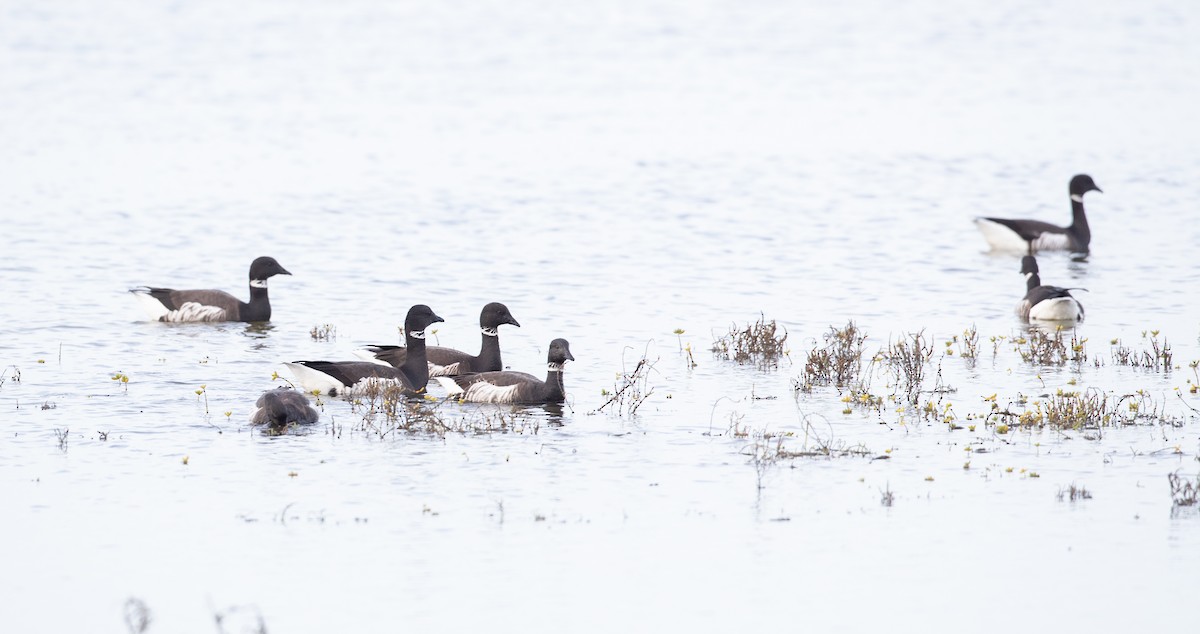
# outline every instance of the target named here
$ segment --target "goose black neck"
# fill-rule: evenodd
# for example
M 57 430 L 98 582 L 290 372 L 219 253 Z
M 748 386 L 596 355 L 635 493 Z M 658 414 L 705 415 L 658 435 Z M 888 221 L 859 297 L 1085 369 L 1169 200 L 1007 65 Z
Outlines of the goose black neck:
M 546 401 L 562 401 L 565 397 L 565 387 L 562 368 L 560 365 L 558 369 L 548 369 L 546 381 L 547 396 Z
M 1041 285 L 1039 276 L 1037 272 L 1033 273 L 1027 274 L 1027 291 L 1031 290 Z
M 503 368 L 500 349 L 498 341 L 498 336 L 484 333 L 480 335 L 482 340 L 480 353 L 477 358 L 478 362 L 478 367 L 487 370 L 502 370 Z
M 1083 245 L 1087 245 L 1090 241 L 1090 231 L 1084 209 L 1083 201 L 1072 198 L 1071 202 L 1072 206 L 1072 214 L 1073 220 L 1070 229 L 1079 237 L 1080 241 Z
M 240 307 L 240 320 L 247 322 L 269 321 L 271 316 L 271 309 L 268 297 L 268 290 L 265 285 L 257 286 L 252 282 L 249 287 L 250 293 L 250 301 Z
M 426 344 L 424 336 L 415 337 L 412 332 L 406 332 L 406 356 L 404 364 L 400 368 L 412 383 L 412 387 L 417 390 L 423 389 L 428 383 L 429 375 L 426 352 Z

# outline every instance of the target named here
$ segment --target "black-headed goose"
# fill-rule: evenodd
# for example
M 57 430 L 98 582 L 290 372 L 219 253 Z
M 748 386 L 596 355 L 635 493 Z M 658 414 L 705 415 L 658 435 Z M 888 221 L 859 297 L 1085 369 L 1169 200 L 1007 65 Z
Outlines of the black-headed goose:
M 564 362 L 574 360 L 566 340 L 559 338 L 551 342 L 547 357 L 548 365 L 545 381 L 527 373 L 511 371 L 488 372 L 451 377 L 434 377 L 440 384 L 448 390 L 449 396 L 472 402 L 494 403 L 529 404 L 562 403 L 565 399 L 563 368 Z
M 1080 174 L 1073 177 L 1068 185 L 1072 209 L 1072 221 L 1070 225 L 1063 227 L 1039 220 L 1023 219 L 1006 219 L 987 217 L 975 218 L 977 226 L 993 249 L 1002 250 L 1017 250 L 1030 252 L 1054 250 L 1063 250 L 1075 253 L 1088 253 L 1091 236 L 1083 204 L 1083 194 L 1092 191 L 1102 192 L 1089 175 Z
M 218 290 L 178 290 L 154 287 L 139 287 L 130 290 L 153 320 L 165 322 L 216 322 L 225 321 L 258 322 L 271 320 L 271 308 L 268 297 L 267 279 L 275 275 L 292 275 L 273 258 L 264 256 L 254 259 L 249 269 L 250 302 L 242 302 L 231 294 Z
M 425 354 L 425 331 L 432 323 L 445 321 L 425 305 L 415 305 L 408 311 L 405 321 L 407 355 L 404 364 L 399 368 L 365 361 L 332 362 L 328 361 L 298 361 L 285 364 L 292 372 L 305 390 L 334 396 L 350 394 L 365 387 L 367 382 L 386 381 L 395 382 L 410 396 L 424 393 L 429 377 L 429 371 Z

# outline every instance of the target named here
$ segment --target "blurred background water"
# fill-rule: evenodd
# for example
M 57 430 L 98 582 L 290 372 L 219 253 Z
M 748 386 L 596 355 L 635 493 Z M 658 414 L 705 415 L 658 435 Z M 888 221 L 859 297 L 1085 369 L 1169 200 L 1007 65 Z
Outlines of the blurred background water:
M 1200 551 L 1197 517 L 1173 512 L 1165 475 L 1200 471 L 1190 361 L 1200 359 L 1196 285 L 1197 201 L 1200 7 L 1186 2 L 680 2 L 205 2 L 0 2 L 0 286 L 3 536 L 11 551 L 0 581 L 0 619 L 13 631 L 127 631 L 121 610 L 131 596 L 149 606 L 152 631 L 210 631 L 214 614 L 283 631 L 495 628 L 532 631 L 672 628 L 711 631 L 802 623 L 827 630 L 1051 627 L 1160 630 L 1182 624 Z M 567 337 L 578 361 L 567 366 L 568 407 L 562 416 L 520 410 L 525 433 L 376 435 L 355 430 L 349 403 L 331 400 L 310 431 L 271 438 L 244 423 L 283 360 L 348 357 L 358 344 L 395 342 L 407 307 L 425 302 L 446 319 L 433 339 L 472 351 L 480 306 L 503 300 L 523 326 L 502 330 L 506 364 L 540 375 L 549 339 Z M 847 414 L 836 389 L 792 392 L 808 349 L 851 318 L 868 334 L 867 352 L 922 329 L 937 345 L 975 325 L 984 351 L 978 363 L 938 356 L 957 414 L 987 413 L 990 402 L 1069 389 L 1148 393 L 1179 423 L 1107 431 L 1098 441 L 1077 433 L 971 431 L 900 421 L 904 413 Z M 1025 290 L 1017 256 L 989 253 L 970 220 L 978 214 L 1070 221 L 1066 182 L 1085 171 L 1105 190 L 1086 197 L 1094 249 L 1085 263 L 1048 253 L 1040 259 L 1044 282 L 1086 288 L 1088 364 L 1034 367 L 988 338 L 1023 333 L 1011 310 Z M 223 288 L 245 298 L 245 270 L 256 255 L 272 255 L 295 275 L 271 279 L 272 324 L 173 326 L 143 322 L 128 287 Z M 759 473 L 748 459 L 753 440 L 730 433 L 729 422 L 803 436 L 807 420 L 828 440 L 867 447 L 873 457 L 788 460 Z M 761 316 L 787 327 L 791 361 L 772 371 L 720 360 L 706 352 L 714 337 Z M 595 413 L 618 372 L 646 354 L 656 361 L 652 396 L 634 418 Z M 1152 329 L 1171 342 L 1179 370 L 1155 373 L 1112 363 L 1112 338 L 1139 349 Z M 1070 483 L 1084 484 L 1096 497 L 1074 505 L 1055 498 Z M 309 331 L 325 323 L 337 328 L 333 341 L 315 341 Z M 678 349 L 686 343 L 697 353 L 692 369 Z

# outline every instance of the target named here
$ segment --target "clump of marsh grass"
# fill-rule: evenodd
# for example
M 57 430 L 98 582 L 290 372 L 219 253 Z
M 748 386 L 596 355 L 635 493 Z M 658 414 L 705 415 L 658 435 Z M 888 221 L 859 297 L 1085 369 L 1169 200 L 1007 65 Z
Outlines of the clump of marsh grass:
M 1143 424 L 1163 424 L 1177 427 L 1183 425 L 1183 418 L 1168 414 L 1165 401 L 1157 401 L 1148 391 L 1142 390 L 1119 396 L 1093 388 L 1085 391 L 1066 391 L 1059 389 L 1045 401 L 1035 400 L 1030 403 L 1022 399 L 1027 408 L 1021 412 L 1014 412 L 1009 409 L 1000 410 L 993 400 L 993 410 L 986 419 L 989 424 L 993 423 L 992 418 L 997 417 L 1001 422 L 996 425 L 997 433 L 1005 433 L 1010 425 L 1026 428 L 1048 428 L 1060 430 L 1086 430 L 1095 431 L 1110 427 Z
M 884 366 L 892 379 L 892 384 L 895 388 L 897 397 L 903 396 L 904 402 L 915 407 L 918 403 L 925 376 L 926 363 L 931 359 L 934 350 L 932 341 L 926 339 L 923 330 L 914 333 L 910 333 L 889 344 L 878 356 L 883 360 Z
M 602 390 L 602 396 L 608 397 L 606 401 L 592 412 L 597 413 L 607 411 L 618 416 L 633 416 L 642 405 L 654 392 L 654 388 L 648 386 L 649 374 L 657 363 L 658 359 L 650 361 L 645 351 L 643 356 L 634 366 L 632 370 L 627 370 L 624 366 L 624 357 L 622 361 L 622 370 L 617 373 L 612 391 Z
M 1119 339 L 1112 339 L 1112 359 L 1115 364 L 1126 366 L 1143 368 L 1155 371 L 1168 372 L 1172 369 L 1173 354 L 1170 346 L 1165 336 L 1160 343 L 1158 336 L 1159 330 L 1149 331 L 1142 331 L 1142 338 L 1147 341 L 1149 347 L 1140 351 L 1135 351 L 1127 346 Z
M 885 507 L 892 507 L 895 499 L 894 492 L 890 491 L 890 486 L 885 485 L 885 488 L 881 492 L 881 505 Z
M 443 436 L 450 428 L 438 411 L 440 403 L 432 396 L 415 397 L 408 393 L 404 387 L 394 381 L 369 381 L 356 393 L 351 409 L 362 418 L 358 429 L 383 437 L 396 432 L 423 432 Z
M 1180 476 L 1178 471 L 1167 474 L 1174 508 L 1195 506 L 1200 499 L 1200 475 L 1198 475 L 1195 482 Z
M 1091 499 L 1093 497 L 1090 491 L 1084 486 L 1071 483 L 1067 488 L 1060 488 L 1056 496 L 1059 501 L 1068 501 L 1073 502 Z
M 786 342 L 788 335 L 786 329 L 778 325 L 775 320 L 766 321 L 765 316 L 761 315 L 759 321 L 748 324 L 745 328 L 740 328 L 735 324 L 731 325 L 729 333 L 718 338 L 712 344 L 711 351 L 720 358 L 727 360 L 731 359 L 740 364 L 754 363 L 762 367 L 776 367 L 780 359 L 787 356 Z
M 976 326 L 973 323 L 970 328 L 964 330 L 960 340 L 959 336 L 954 336 L 952 341 L 958 344 L 960 357 L 965 359 L 974 360 L 978 358 L 979 349 L 978 351 L 979 337 Z
M 859 376 L 862 368 L 863 343 L 868 337 L 850 320 L 844 328 L 829 327 L 829 331 L 823 335 L 824 345 L 816 345 L 808 352 L 802 377 L 798 380 L 793 380 L 794 388 L 810 392 L 815 385 L 834 385 L 839 388 L 849 387 Z
M 460 411 L 457 416 L 445 414 L 444 408 L 453 401 L 438 399 L 430 395 L 412 396 L 396 383 L 388 381 L 370 382 L 358 391 L 351 402 L 351 410 L 360 417 L 353 429 L 381 438 L 399 434 L 426 434 L 442 438 L 449 434 L 538 433 L 542 422 L 541 417 L 516 410 L 508 410 L 485 405 Z M 329 432 L 338 437 L 342 436 L 343 428 L 334 421 Z
M 1032 365 L 1064 365 L 1069 362 L 1080 364 L 1087 360 L 1086 345 L 1087 339 L 1080 339 L 1073 329 L 1069 341 L 1064 336 L 1064 330 L 1060 325 L 1051 332 L 1032 326 L 1025 335 L 1014 337 L 1010 340 L 1023 361 Z
M 327 323 L 328 324 L 314 325 L 310 331 L 310 335 L 313 341 L 332 341 L 336 340 L 337 332 L 336 327 Z
M 68 448 L 69 434 L 69 428 L 55 428 L 54 432 L 57 439 L 57 445 L 60 451 L 66 452 Z

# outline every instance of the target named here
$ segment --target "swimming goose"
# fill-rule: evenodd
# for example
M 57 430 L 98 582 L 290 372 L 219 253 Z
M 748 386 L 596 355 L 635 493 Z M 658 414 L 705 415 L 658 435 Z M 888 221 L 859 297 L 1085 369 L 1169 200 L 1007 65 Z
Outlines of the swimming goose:
M 268 298 L 267 279 L 277 274 L 292 275 L 273 258 L 264 256 L 255 259 L 250 266 L 249 272 L 250 302 L 242 302 L 228 293 L 218 290 L 180 290 L 152 287 L 140 287 L 129 290 L 141 303 L 151 319 L 164 322 L 207 322 L 230 321 L 253 322 L 268 321 L 272 315 Z
M 992 248 L 1000 250 L 1026 250 L 1030 252 L 1052 250 L 1065 250 L 1077 253 L 1088 253 L 1091 235 L 1083 204 L 1083 194 L 1092 191 L 1102 192 L 1089 175 L 1079 174 L 1070 179 L 1069 190 L 1073 215 L 1072 223 L 1065 228 L 1041 221 L 1025 219 L 1003 219 L 986 217 L 976 218 L 975 222 Z
M 573 361 L 568 342 L 560 338 L 550 342 L 546 381 L 541 380 L 527 373 L 511 371 L 488 372 L 451 377 L 433 377 L 452 395 L 466 401 L 488 403 L 536 404 L 564 402 L 565 396 L 563 366 L 567 360 Z
M 367 387 L 369 383 L 388 381 L 398 383 L 409 396 L 424 393 L 429 377 L 429 371 L 425 354 L 425 329 L 433 323 L 445 321 L 425 305 L 415 305 L 408 311 L 405 322 L 407 357 L 399 368 L 365 361 L 332 362 L 326 361 L 300 361 L 285 363 L 306 390 L 335 396 L 353 393 Z
M 283 387 L 264 392 L 255 403 L 259 409 L 251 416 L 251 423 L 256 425 L 267 424 L 274 426 L 284 426 L 290 423 L 315 423 L 319 418 L 318 412 L 310 406 L 307 397 L 303 394 L 290 388 Z
M 486 305 L 481 311 L 479 320 L 482 336 L 481 352 L 476 356 L 455 349 L 436 346 L 426 346 L 426 358 L 429 365 L 430 376 L 452 376 L 474 372 L 501 371 L 503 367 L 498 339 L 498 326 L 506 324 L 521 327 L 504 304 L 493 302 Z M 384 345 L 372 345 L 354 353 L 367 361 L 383 363 L 395 367 L 401 367 L 406 359 L 407 350 L 404 346 Z
M 1079 302 L 1069 293 L 1071 289 L 1041 284 L 1036 259 L 1029 254 L 1022 258 L 1021 271 L 1027 278 L 1027 292 L 1016 308 L 1016 313 L 1023 321 L 1082 321 L 1084 317 L 1084 310 Z

